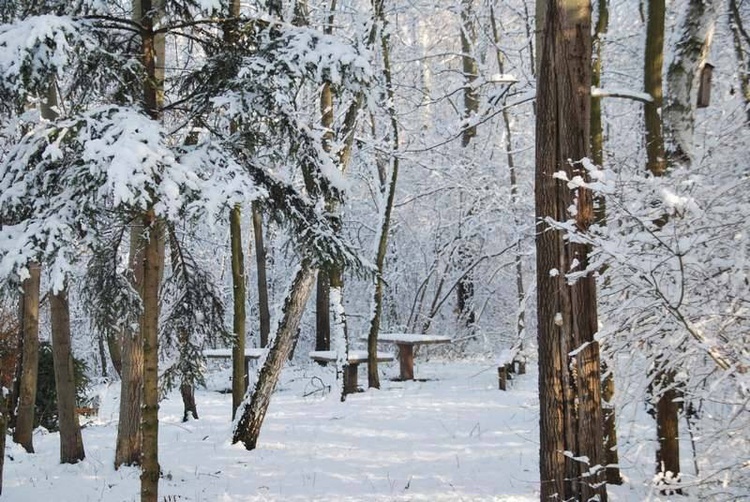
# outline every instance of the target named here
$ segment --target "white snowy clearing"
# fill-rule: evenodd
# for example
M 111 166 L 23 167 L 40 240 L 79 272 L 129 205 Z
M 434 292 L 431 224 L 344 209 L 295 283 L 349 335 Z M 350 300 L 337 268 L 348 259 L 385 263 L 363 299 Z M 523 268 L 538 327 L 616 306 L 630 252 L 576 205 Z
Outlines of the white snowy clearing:
M 200 420 L 181 423 L 182 405 L 178 391 L 161 402 L 159 442 L 161 471 L 160 501 L 264 501 L 269 500 L 402 501 L 538 501 L 538 406 L 534 365 L 529 365 L 530 374 L 515 377 L 508 392 L 498 391 L 496 366 L 486 361 L 418 362 L 422 381 L 398 382 L 388 379 L 398 373 L 398 362 L 380 365 L 385 376 L 381 381 L 383 388 L 352 395 L 342 404 L 335 394 L 322 395 L 321 388 L 330 385 L 335 369 L 311 363 L 286 368 L 271 404 L 256 451 L 249 452 L 229 442 L 231 396 L 217 391 L 229 386 L 229 370 L 215 368 L 209 376 L 209 388 L 195 392 Z M 58 435 L 37 430 L 34 440 L 37 453 L 30 455 L 9 440 L 6 452 L 3 498 L 8 501 L 133 501 L 139 499 L 139 470 L 132 468 L 113 469 L 119 387 L 118 383 L 98 388 L 101 401 L 98 417 L 88 422 L 83 431 L 87 459 L 76 465 L 59 465 Z M 660 500 L 650 486 L 653 445 L 647 440 L 633 442 L 634 435 L 651 431 L 632 422 L 620 426 L 632 438 L 621 445 L 630 463 L 622 468 L 628 482 L 620 487 L 610 487 L 610 501 Z M 638 405 L 622 415 L 645 420 Z M 641 459 L 634 466 L 632 457 Z

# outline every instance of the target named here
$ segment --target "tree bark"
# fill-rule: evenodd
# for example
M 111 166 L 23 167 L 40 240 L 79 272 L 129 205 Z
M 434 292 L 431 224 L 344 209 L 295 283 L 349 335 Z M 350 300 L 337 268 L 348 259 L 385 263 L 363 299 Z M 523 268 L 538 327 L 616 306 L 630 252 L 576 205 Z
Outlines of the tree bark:
M 122 378 L 123 372 L 123 357 L 122 347 L 124 346 L 125 342 L 122 337 L 119 337 L 112 333 L 108 333 L 106 336 L 106 343 L 115 372 Z
M 309 262 L 304 261 L 294 278 L 286 298 L 276 334 L 253 391 L 240 408 L 241 413 L 235 424 L 232 443 L 242 442 L 247 450 L 255 449 L 263 422 L 269 405 L 271 396 L 278 382 L 282 368 L 290 353 L 306 303 L 311 293 L 315 277 L 315 271 Z
M 399 158 L 395 153 L 400 149 L 400 131 L 395 108 L 395 95 L 390 55 L 390 38 L 386 29 L 387 20 L 381 8 L 380 12 L 381 32 L 381 50 L 388 103 L 387 110 L 390 124 L 390 138 L 392 153 L 390 157 L 391 168 L 390 179 L 386 185 L 384 176 L 381 176 L 381 193 L 385 198 L 379 238 L 376 256 L 376 265 L 377 269 L 373 301 L 374 309 L 368 336 L 368 388 L 380 388 L 378 367 L 377 348 L 378 334 L 380 330 L 383 306 L 385 261 L 387 252 L 391 218 L 394 204 L 400 164 Z
M 681 165 L 688 168 L 691 164 L 697 90 L 701 72 L 705 64 L 710 49 L 717 16 L 718 0 L 690 0 L 682 17 L 682 22 L 678 28 L 679 38 L 675 46 L 673 58 L 668 67 L 666 76 L 668 92 L 663 115 L 666 143 L 666 154 L 670 166 Z
M 745 106 L 746 116 L 746 123 L 750 126 L 750 57 L 747 52 L 750 51 L 750 38 L 743 24 L 738 5 L 737 0 L 730 0 L 729 6 L 730 10 L 729 14 L 730 26 L 733 36 L 733 43 L 738 66 L 737 71 L 739 79 L 740 89 Z
M 15 427 L 13 441 L 21 445 L 29 453 L 34 453 L 33 436 L 38 369 L 39 351 L 39 316 L 41 265 L 37 263 L 30 263 L 29 268 L 30 277 L 23 281 L 22 307 L 21 312 L 22 348 L 21 371 Z
M 260 345 L 263 349 L 268 346 L 270 331 L 270 317 L 269 298 L 266 268 L 266 252 L 263 235 L 263 221 L 261 208 L 257 202 L 253 202 L 252 207 L 252 216 L 256 253 L 259 312 L 260 326 Z
M 246 328 L 246 312 L 245 307 L 246 301 L 244 257 L 241 234 L 241 216 L 239 204 L 232 208 L 230 215 L 230 225 L 233 294 L 233 333 L 234 339 L 232 353 L 232 363 L 233 367 L 232 378 L 232 419 L 236 416 L 236 411 L 242 402 L 246 391 L 245 382 L 245 376 L 247 371 L 245 362 Z
M 141 501 L 156 502 L 158 499 L 158 483 L 160 475 L 158 460 L 158 421 L 159 399 L 158 372 L 158 331 L 159 309 L 159 292 L 164 259 L 163 248 L 163 231 L 161 223 L 157 220 L 154 209 L 150 209 L 143 217 L 144 226 L 148 229 L 148 236 L 145 247 L 143 265 L 143 314 L 140 325 L 143 341 L 143 403 L 141 424 L 143 445 L 142 450 Z
M 594 336 L 597 328 L 596 280 L 590 273 L 571 284 L 565 275 L 573 269 L 575 260 L 583 270 L 588 264 L 589 247 L 564 239 L 563 232 L 551 226 L 550 221 L 563 222 L 573 218 L 578 229 L 585 232 L 594 219 L 592 193 L 585 188 L 569 189 L 566 182 L 552 176 L 563 170 L 570 180 L 575 176 L 589 177 L 579 161 L 589 156 L 591 67 L 591 46 L 590 5 L 588 0 L 546 0 L 546 13 L 542 36 L 537 94 L 536 157 L 536 215 L 539 227 L 536 237 L 540 419 L 540 453 L 541 499 L 586 500 L 596 497 L 605 502 L 607 497 L 603 465 L 604 461 L 602 432 L 599 348 Z M 573 217 L 567 210 L 574 203 L 577 213 Z
M 325 268 L 320 268 L 318 272 L 316 284 L 316 337 L 315 350 L 324 351 L 330 350 L 330 280 Z M 322 366 L 328 363 L 320 362 Z
M 665 485 L 676 484 L 680 472 L 679 425 L 678 427 L 679 405 L 677 401 L 680 396 L 674 384 L 674 373 L 670 370 L 659 370 L 655 383 L 661 390 L 656 407 L 657 434 L 658 444 L 656 454 L 656 473 L 663 475 L 662 481 Z M 672 490 L 664 490 L 663 493 L 669 494 Z M 680 489 L 675 489 L 674 492 L 681 493 Z
M 2 492 L 2 487 L 5 452 L 6 436 L 9 425 L 13 399 L 12 391 L 16 377 L 16 370 L 19 365 L 20 317 L 15 309 L 5 309 L 3 304 L 0 308 L 0 352 L 0 452 L 3 452 L 0 456 L 0 496 Z
M 646 136 L 647 169 L 655 176 L 662 176 L 666 171 L 667 166 L 662 125 L 661 112 L 663 105 L 662 75 L 664 43 L 665 19 L 665 0 L 648 0 L 647 23 L 647 30 L 644 62 L 644 84 L 645 90 L 654 100 L 644 104 L 644 116 Z
M 474 53 L 474 46 L 476 42 L 476 28 L 474 18 L 473 0 L 462 0 L 460 13 L 461 21 L 461 31 L 460 36 L 462 52 L 462 66 L 464 79 L 463 96 L 463 119 L 469 124 L 478 113 L 479 101 L 478 90 L 474 87 L 474 83 L 478 77 L 478 66 Z M 474 308 L 474 287 L 473 274 L 468 273 L 459 281 L 457 289 L 457 310 L 461 318 L 467 326 L 471 326 L 475 323 L 476 315 Z M 462 147 L 466 156 L 471 140 L 477 135 L 477 129 L 475 125 L 464 125 L 462 132 Z M 469 246 L 463 243 L 467 238 L 471 240 L 474 236 L 464 236 L 459 245 L 459 258 L 462 266 L 473 261 L 473 257 Z
M 60 462 L 73 464 L 85 459 L 85 454 L 76 406 L 76 386 L 71 341 L 70 318 L 67 288 L 59 292 L 50 292 L 51 331 L 53 354 L 53 361 L 57 398 L 57 403 L 60 438 Z
M 514 259 L 518 308 L 516 318 L 516 335 L 522 350 L 525 337 L 525 292 L 523 272 L 523 256 L 520 236 L 516 245 L 516 251 Z M 509 170 L 509 174 L 511 201 L 515 207 L 518 203 L 518 187 L 516 167 L 513 152 L 513 145 L 510 115 L 505 105 L 501 113 L 505 132 L 505 142 L 506 158 Z M 490 6 L 490 18 L 494 43 L 496 48 L 495 53 L 499 73 L 503 75 L 505 66 L 504 57 L 500 49 L 500 38 L 494 8 Z M 514 208 L 516 226 L 520 227 L 520 222 L 517 213 L 517 209 Z M 533 51 L 531 60 L 533 68 Z

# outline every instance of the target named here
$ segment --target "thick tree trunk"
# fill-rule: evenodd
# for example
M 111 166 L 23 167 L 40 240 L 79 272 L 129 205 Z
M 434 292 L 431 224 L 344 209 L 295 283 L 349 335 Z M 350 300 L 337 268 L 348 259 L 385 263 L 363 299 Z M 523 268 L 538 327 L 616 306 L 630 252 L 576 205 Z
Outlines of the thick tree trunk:
M 668 67 L 666 76 L 668 92 L 663 114 L 666 143 L 666 152 L 669 165 L 681 165 L 689 168 L 691 162 L 697 90 L 701 72 L 706 62 L 713 36 L 717 16 L 718 0 L 689 0 L 678 29 L 679 37 L 675 47 L 673 58 Z
M 602 414 L 604 441 L 607 483 L 618 485 L 624 483 L 619 468 L 619 460 L 616 423 L 616 413 L 613 401 L 615 394 L 615 384 L 614 377 L 611 371 L 607 371 L 606 366 L 602 364 L 604 376 L 602 384 Z
M 145 245 L 143 267 L 143 313 L 140 325 L 143 341 L 143 404 L 141 425 L 143 442 L 142 454 L 141 501 L 157 502 L 158 498 L 158 483 L 160 475 L 158 460 L 158 421 L 159 399 L 158 370 L 158 331 L 159 309 L 159 292 L 164 262 L 163 231 L 161 223 L 156 219 L 155 212 L 152 208 L 143 217 L 144 226 L 148 229 L 148 238 Z
M 252 207 L 252 216 L 256 254 L 258 292 L 260 331 L 260 345 L 263 349 L 268 346 L 270 331 L 270 317 L 269 298 L 266 269 L 266 252 L 263 235 L 263 221 L 261 208 L 257 202 L 253 202 Z
M 563 238 L 563 232 L 550 226 L 549 220 L 564 222 L 571 218 L 568 208 L 576 204 L 575 220 L 578 228 L 585 232 L 594 219 L 592 194 L 584 188 L 569 189 L 566 182 L 552 176 L 563 170 L 569 179 L 578 176 L 589 179 L 579 160 L 589 157 L 591 66 L 591 45 L 590 6 L 588 0 L 547 0 L 544 30 L 542 36 L 537 94 L 536 159 L 536 215 L 539 227 L 536 239 L 537 252 L 538 338 L 539 363 L 541 499 L 586 500 L 596 497 L 603 502 L 607 497 L 603 466 L 604 462 L 601 408 L 599 347 L 594 338 L 597 327 L 596 284 L 592 273 L 570 284 L 565 276 L 577 261 L 580 270 L 588 266 L 588 247 Z
M 37 263 L 30 263 L 29 268 L 30 277 L 24 281 L 22 286 L 23 290 L 21 314 L 22 350 L 21 371 L 15 427 L 13 440 L 24 448 L 28 453 L 34 453 L 33 436 L 38 369 L 39 351 L 39 316 L 41 265 Z
M 141 413 L 143 380 L 143 341 L 140 329 L 134 329 L 126 328 L 120 337 L 122 342 L 121 397 L 119 407 L 119 418 L 116 443 L 115 464 L 116 469 L 123 465 L 140 465 L 142 449 Z M 133 223 L 130 229 L 129 265 L 133 275 L 133 287 L 142 296 L 143 272 L 143 252 L 144 248 L 143 229 L 142 225 Z
M 661 116 L 663 101 L 662 76 L 664 43 L 665 17 L 665 0 L 648 0 L 648 10 L 646 43 L 644 62 L 644 83 L 645 91 L 654 99 L 644 104 L 644 116 L 646 135 L 647 168 L 654 176 L 660 176 L 665 173 L 667 167 Z
M 245 271 L 241 232 L 241 215 L 239 205 L 232 208 L 230 215 L 230 225 L 233 294 L 233 331 L 234 339 L 232 353 L 232 363 L 233 367 L 232 378 L 232 418 L 236 416 L 236 411 L 242 402 L 246 391 L 245 383 L 246 367 L 245 361 L 246 329 L 246 308 Z
M 54 369 L 60 437 L 60 462 L 74 464 L 84 459 L 85 455 L 78 416 L 76 409 L 76 386 L 71 341 L 69 304 L 67 290 L 65 289 L 57 293 L 50 292 L 51 331 Z
M 290 353 L 297 333 L 304 308 L 311 293 L 315 277 L 315 271 L 306 260 L 295 275 L 286 298 L 276 334 L 253 391 L 240 407 L 241 413 L 235 424 L 232 443 L 242 442 L 247 450 L 255 449 L 263 422 L 269 405 L 271 396 L 278 382 L 282 368 Z

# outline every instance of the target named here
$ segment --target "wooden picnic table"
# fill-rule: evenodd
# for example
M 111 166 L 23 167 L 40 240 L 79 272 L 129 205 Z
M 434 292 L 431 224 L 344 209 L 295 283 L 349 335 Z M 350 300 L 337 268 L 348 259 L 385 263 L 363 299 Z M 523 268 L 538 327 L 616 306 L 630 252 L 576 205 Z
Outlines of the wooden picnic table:
M 345 394 L 350 394 L 358 391 L 358 366 L 359 364 L 368 362 L 368 354 L 366 350 L 349 350 L 348 357 L 348 364 L 344 376 L 344 390 Z M 309 357 L 315 361 L 324 362 L 335 362 L 337 359 L 336 351 L 331 350 L 327 351 L 311 351 Z M 388 362 L 393 361 L 393 357 L 390 353 L 377 352 L 377 362 Z
M 249 384 L 249 370 L 251 362 L 257 360 L 267 353 L 267 349 L 251 348 L 246 348 L 244 356 L 245 362 L 245 371 L 244 380 L 245 388 L 247 388 Z M 203 352 L 204 357 L 215 359 L 226 359 L 231 360 L 233 356 L 231 347 L 226 349 L 205 349 Z
M 430 344 L 449 343 L 453 340 L 446 336 L 429 335 L 408 333 L 382 333 L 378 335 L 378 343 L 393 343 L 397 345 L 399 349 L 400 375 L 400 380 L 414 380 L 414 347 L 423 344 Z

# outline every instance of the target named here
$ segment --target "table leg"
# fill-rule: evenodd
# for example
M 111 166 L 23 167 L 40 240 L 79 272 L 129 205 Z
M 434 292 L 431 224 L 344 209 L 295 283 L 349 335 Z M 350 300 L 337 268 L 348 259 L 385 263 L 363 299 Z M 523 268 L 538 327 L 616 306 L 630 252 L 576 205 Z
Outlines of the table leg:
M 344 377 L 344 394 L 350 394 L 358 392 L 358 363 L 349 363 L 345 370 Z
M 414 361 L 413 344 L 397 344 L 399 348 L 400 374 L 400 380 L 414 380 Z

